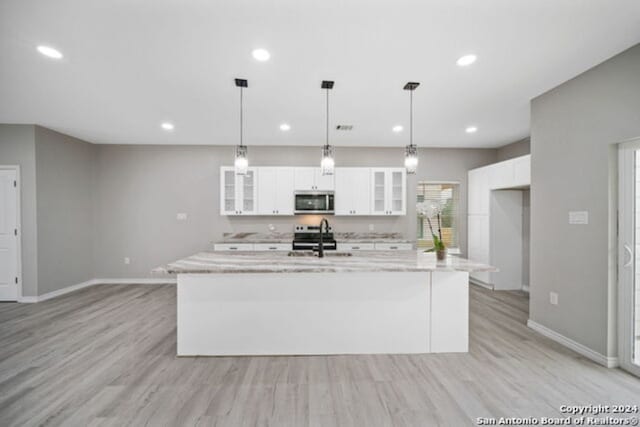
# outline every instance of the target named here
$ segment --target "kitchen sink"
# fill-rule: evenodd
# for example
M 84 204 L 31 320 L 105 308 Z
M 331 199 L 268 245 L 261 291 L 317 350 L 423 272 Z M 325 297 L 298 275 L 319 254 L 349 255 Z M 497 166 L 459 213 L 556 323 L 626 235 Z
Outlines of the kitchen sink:
M 318 257 L 318 253 L 313 251 L 300 250 L 298 251 L 289 251 L 287 256 L 296 257 Z M 335 252 L 325 251 L 324 254 L 325 257 L 345 257 L 352 256 L 352 253 L 348 252 Z

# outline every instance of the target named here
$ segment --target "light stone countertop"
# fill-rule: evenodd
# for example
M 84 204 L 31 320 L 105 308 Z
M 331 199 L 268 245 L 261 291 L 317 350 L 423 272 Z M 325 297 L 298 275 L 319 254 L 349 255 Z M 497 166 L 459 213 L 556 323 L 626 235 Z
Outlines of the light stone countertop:
M 448 256 L 445 261 L 438 262 L 433 253 L 412 250 L 410 251 L 356 251 L 350 256 L 340 256 L 334 251 L 326 251 L 324 259 L 313 256 L 288 256 L 288 252 L 255 251 L 237 252 L 202 252 L 154 269 L 153 273 L 172 274 L 205 273 L 304 273 L 327 272 L 416 272 L 451 271 L 474 272 L 484 271 L 491 272 L 498 270 L 494 267 L 454 256 Z
M 338 243 L 416 243 L 414 241 L 403 238 L 402 233 L 370 232 L 334 232 L 334 237 Z M 293 233 L 286 233 L 278 232 L 270 233 L 248 232 L 239 232 L 235 233 L 225 233 L 222 241 L 217 243 L 233 243 L 237 244 L 242 243 L 291 243 L 293 239 Z

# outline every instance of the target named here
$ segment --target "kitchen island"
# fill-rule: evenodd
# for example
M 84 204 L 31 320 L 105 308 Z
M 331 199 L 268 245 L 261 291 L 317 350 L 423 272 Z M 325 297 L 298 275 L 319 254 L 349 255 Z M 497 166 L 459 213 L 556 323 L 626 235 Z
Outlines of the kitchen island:
M 160 267 L 154 272 L 177 274 L 177 355 L 184 356 L 358 354 L 388 353 L 393 354 L 455 352 L 468 352 L 468 281 L 470 272 L 496 270 L 492 267 L 457 257 L 449 257 L 444 261 L 436 261 L 434 254 L 412 251 L 361 251 L 350 254 L 331 252 L 323 258 L 296 253 L 293 257 L 286 252 L 203 252 Z

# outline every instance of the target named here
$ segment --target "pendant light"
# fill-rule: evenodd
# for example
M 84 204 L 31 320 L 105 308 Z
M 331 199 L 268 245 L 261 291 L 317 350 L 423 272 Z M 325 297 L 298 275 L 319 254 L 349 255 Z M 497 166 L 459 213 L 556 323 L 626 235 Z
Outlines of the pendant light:
M 243 89 L 248 87 L 248 81 L 245 79 L 239 79 L 235 78 L 235 85 L 240 88 L 240 144 L 235 147 L 235 162 L 234 160 L 235 172 L 238 175 L 246 175 L 248 170 L 248 154 L 247 147 L 243 143 Z
M 334 87 L 334 81 L 322 81 L 321 88 L 326 90 L 326 142 L 322 149 L 321 169 L 322 175 L 333 175 L 334 171 L 335 163 L 333 146 L 329 145 L 329 91 Z
M 418 155 L 417 146 L 413 142 L 413 91 L 418 87 L 420 83 L 416 82 L 409 82 L 404 86 L 404 90 L 408 90 L 410 94 L 410 140 L 409 144 L 405 148 L 405 167 L 407 174 L 415 174 L 417 169 L 418 163 Z

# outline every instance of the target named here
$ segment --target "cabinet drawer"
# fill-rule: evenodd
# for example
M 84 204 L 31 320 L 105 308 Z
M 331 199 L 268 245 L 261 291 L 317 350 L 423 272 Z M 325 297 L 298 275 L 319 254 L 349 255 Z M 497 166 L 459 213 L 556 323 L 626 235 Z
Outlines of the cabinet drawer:
M 409 250 L 413 249 L 413 244 L 409 243 L 375 243 L 375 249 L 378 250 Z
M 239 244 L 214 244 L 214 251 L 253 251 L 254 249 L 254 244 L 241 243 Z
M 368 250 L 372 250 L 376 249 L 374 243 L 338 243 L 337 246 L 337 250 L 340 251 L 347 251 Z
M 292 243 L 257 243 L 253 245 L 255 251 L 288 251 L 292 250 Z

